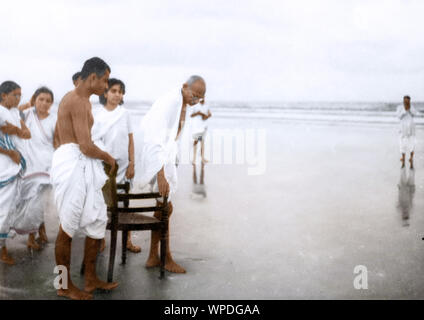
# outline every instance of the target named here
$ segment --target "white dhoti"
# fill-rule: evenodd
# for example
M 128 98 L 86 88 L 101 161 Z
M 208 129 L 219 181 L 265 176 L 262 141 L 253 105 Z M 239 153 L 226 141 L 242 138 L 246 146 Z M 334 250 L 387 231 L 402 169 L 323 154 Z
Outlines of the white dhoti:
M 400 149 L 400 153 L 404 154 L 408 154 L 414 152 L 415 149 L 416 139 L 415 135 L 411 136 L 400 136 L 399 141 Z
M 62 229 L 71 237 L 75 236 L 76 231 L 80 230 L 87 236 L 94 239 L 102 239 L 105 235 L 107 220 L 107 207 L 104 200 L 102 189 L 107 179 L 102 163 L 100 160 L 87 157 L 81 152 L 77 144 L 70 143 L 60 146 L 53 154 L 52 166 L 50 176 L 50 180 L 53 187 L 55 201 Z

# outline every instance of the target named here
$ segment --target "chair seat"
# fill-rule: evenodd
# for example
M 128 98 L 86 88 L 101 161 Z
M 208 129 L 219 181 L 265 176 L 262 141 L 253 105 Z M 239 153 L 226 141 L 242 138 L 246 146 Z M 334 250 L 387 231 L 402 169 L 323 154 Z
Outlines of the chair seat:
M 156 229 L 160 229 L 162 222 L 154 217 L 138 213 L 120 213 L 119 216 L 118 226 L 118 230 L 137 230 Z M 108 220 L 107 229 L 111 229 L 111 214 L 112 213 L 108 212 Z

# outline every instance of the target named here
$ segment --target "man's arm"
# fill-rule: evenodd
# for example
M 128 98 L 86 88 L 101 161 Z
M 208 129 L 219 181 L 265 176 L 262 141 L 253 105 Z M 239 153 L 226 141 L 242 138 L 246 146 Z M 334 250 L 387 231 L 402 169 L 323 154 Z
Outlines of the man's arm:
M 165 176 L 164 169 L 164 167 L 162 167 L 162 168 L 157 174 L 157 180 L 158 184 L 159 192 L 161 195 L 162 196 L 168 196 L 169 194 L 170 188 Z
M 208 110 L 208 114 L 206 115 L 207 114 L 202 114 L 202 119 L 205 120 L 209 119 L 212 115 L 210 111 L 211 110 Z
M 135 172 L 134 171 L 134 144 L 133 133 L 129 133 L 129 144 L 128 148 L 129 156 L 129 162 L 128 167 L 126 173 L 126 178 L 130 179 L 134 177 Z
M 112 171 L 114 170 L 115 160 L 110 155 L 99 148 L 92 142 L 90 129 L 88 117 L 90 112 L 87 109 L 87 104 L 85 105 L 81 105 L 72 109 L 71 113 L 73 130 L 74 130 L 75 137 L 82 153 L 88 157 L 102 160 L 108 164 L 112 166 Z
M 198 111 L 193 113 L 192 112 L 191 117 L 200 116 L 202 115 L 200 111 Z

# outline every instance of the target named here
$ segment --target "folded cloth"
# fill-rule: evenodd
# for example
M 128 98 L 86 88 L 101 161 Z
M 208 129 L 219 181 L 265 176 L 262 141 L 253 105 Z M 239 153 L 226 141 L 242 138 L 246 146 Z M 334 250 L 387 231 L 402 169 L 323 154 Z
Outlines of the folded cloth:
M 80 230 L 87 236 L 94 239 L 100 239 L 104 238 L 107 221 L 107 209 L 103 195 L 102 190 L 107 178 L 100 160 L 87 157 L 81 152 L 78 144 L 71 143 L 62 145 L 54 152 L 53 157 L 50 178 L 54 193 L 55 202 L 62 228 L 70 237 L 74 236 L 76 231 Z

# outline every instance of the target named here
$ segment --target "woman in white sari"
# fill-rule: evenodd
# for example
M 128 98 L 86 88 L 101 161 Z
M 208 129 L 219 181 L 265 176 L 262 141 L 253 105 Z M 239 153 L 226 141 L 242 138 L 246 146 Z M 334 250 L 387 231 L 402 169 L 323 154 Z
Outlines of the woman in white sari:
M 99 100 L 103 107 L 93 110 L 94 124 L 92 128 L 92 137 L 93 141 L 98 147 L 112 155 L 118 165 L 118 169 L 116 181 L 119 185 L 128 182 L 131 184 L 134 177 L 134 148 L 133 131 L 129 112 L 122 107 L 123 101 L 123 97 L 125 93 L 125 85 L 121 80 L 112 78 L 108 81 L 108 88 L 103 96 L 99 96 Z M 128 233 L 127 249 L 132 252 L 137 253 L 141 251 L 141 247 L 133 245 L 131 238 L 131 232 Z M 102 249 L 105 247 L 103 241 Z
M 16 118 L 12 112 L 16 108 L 19 103 L 21 95 L 21 89 L 19 85 L 12 81 L 5 81 L 0 86 L 0 262 L 12 265 L 15 263 L 13 258 L 9 254 L 6 247 L 6 239 L 14 237 L 13 226 L 13 219 L 20 191 L 21 178 L 24 173 L 26 165 L 25 161 L 17 146 L 22 139 L 29 139 L 31 135 L 28 129 L 23 122 Z
M 30 105 L 35 106 L 23 111 L 25 123 L 31 132 L 31 139 L 25 141 L 24 147 L 22 151 L 27 163 L 27 169 L 22 181 L 21 190 L 21 195 L 14 218 L 13 227 L 18 234 L 29 234 L 27 246 L 35 250 L 39 250 L 40 246 L 34 238 L 38 230 L 40 243 L 46 243 L 48 240 L 46 233 L 44 222 L 44 214 L 48 199 L 49 189 L 51 188 L 50 181 L 50 169 L 54 150 L 53 145 L 53 138 L 56 121 L 56 115 L 49 112 L 54 100 L 54 96 L 52 91 L 46 87 L 40 87 L 34 94 L 31 99 Z

